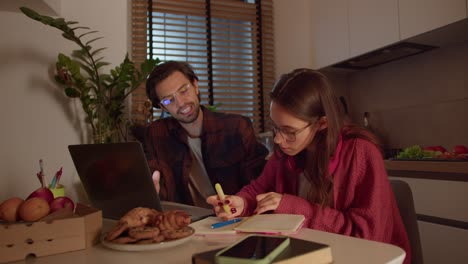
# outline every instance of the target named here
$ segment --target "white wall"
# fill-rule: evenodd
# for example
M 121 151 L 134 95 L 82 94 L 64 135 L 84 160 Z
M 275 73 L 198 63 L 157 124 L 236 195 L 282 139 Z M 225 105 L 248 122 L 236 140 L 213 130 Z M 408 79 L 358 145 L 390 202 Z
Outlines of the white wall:
M 2 125 L 0 140 L 0 201 L 13 196 L 24 197 L 40 186 L 35 174 L 39 169 L 38 162 L 40 158 L 44 159 L 45 168 L 49 181 L 59 167 L 63 166 L 62 182 L 67 188 L 66 192 L 74 199 L 83 199 L 78 177 L 67 149 L 68 145 L 89 142 L 81 132 L 82 128 L 81 104 L 66 97 L 62 89 L 53 82 L 53 68 L 58 52 L 70 54 L 70 51 L 77 48 L 75 44 L 61 37 L 60 31 L 28 18 L 17 9 L 21 4 L 41 10 L 51 10 L 43 0 L 25 1 L 7 1 L 0 1 L 0 74 L 2 93 L 0 108 L 0 118 Z M 128 49 L 128 0 L 102 0 L 98 1 L 86 0 L 76 1 L 64 0 L 59 2 L 51 0 L 59 16 L 68 20 L 78 21 L 83 26 L 87 26 L 100 32 L 96 34 L 105 38 L 94 43 L 94 47 L 109 47 L 102 53 L 113 66 L 121 62 Z

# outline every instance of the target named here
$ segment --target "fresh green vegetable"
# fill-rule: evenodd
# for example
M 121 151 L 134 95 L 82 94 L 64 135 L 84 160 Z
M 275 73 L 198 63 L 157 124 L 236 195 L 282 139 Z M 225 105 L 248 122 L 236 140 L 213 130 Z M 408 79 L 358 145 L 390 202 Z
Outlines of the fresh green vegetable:
M 402 159 L 419 159 L 430 158 L 434 158 L 442 154 L 440 151 L 436 151 L 424 150 L 419 145 L 415 145 L 406 148 L 397 155 L 397 158 Z

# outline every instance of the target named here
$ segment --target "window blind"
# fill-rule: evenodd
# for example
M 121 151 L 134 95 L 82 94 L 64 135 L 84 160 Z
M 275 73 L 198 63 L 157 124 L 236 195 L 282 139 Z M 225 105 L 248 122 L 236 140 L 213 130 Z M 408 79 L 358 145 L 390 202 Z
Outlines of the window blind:
M 264 131 L 269 107 L 268 95 L 271 90 L 274 80 L 274 60 L 272 16 L 273 12 L 272 0 L 254 1 L 228 0 L 218 0 L 214 1 L 206 0 L 157 0 L 149 1 L 133 0 L 132 5 L 132 59 L 137 63 L 141 62 L 148 57 L 158 58 L 163 61 L 171 60 L 186 61 L 192 65 L 199 79 L 199 86 L 201 94 L 201 104 L 218 105 L 217 111 L 240 114 L 250 117 L 253 122 L 256 132 Z M 148 114 L 144 105 L 146 98 L 144 87 L 133 92 L 132 101 L 132 120 L 147 120 Z

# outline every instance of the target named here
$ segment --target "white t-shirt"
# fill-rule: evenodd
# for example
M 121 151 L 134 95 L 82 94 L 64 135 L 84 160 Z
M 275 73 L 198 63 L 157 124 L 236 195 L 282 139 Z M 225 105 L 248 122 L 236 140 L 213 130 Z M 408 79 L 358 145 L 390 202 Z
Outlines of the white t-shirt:
M 191 193 L 192 199 L 194 202 L 195 206 L 203 207 L 208 208 L 212 208 L 212 206 L 206 203 L 206 199 L 208 196 L 215 195 L 216 193 L 210 180 L 203 162 L 203 159 L 201 149 L 201 139 L 188 137 L 188 144 L 191 150 L 192 158 L 192 165 L 190 171 L 190 176 L 189 189 Z

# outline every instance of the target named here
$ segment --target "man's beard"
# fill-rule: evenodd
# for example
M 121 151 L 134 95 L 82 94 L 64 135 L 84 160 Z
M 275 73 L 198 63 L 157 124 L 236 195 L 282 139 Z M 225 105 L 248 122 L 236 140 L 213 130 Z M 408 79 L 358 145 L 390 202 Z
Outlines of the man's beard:
M 194 122 L 198 117 L 200 113 L 200 109 L 201 109 L 199 104 L 194 103 L 190 103 L 195 110 L 194 111 L 192 115 L 187 117 L 187 118 L 180 117 L 180 115 L 178 114 L 176 119 L 180 122 L 185 124 L 189 124 Z

